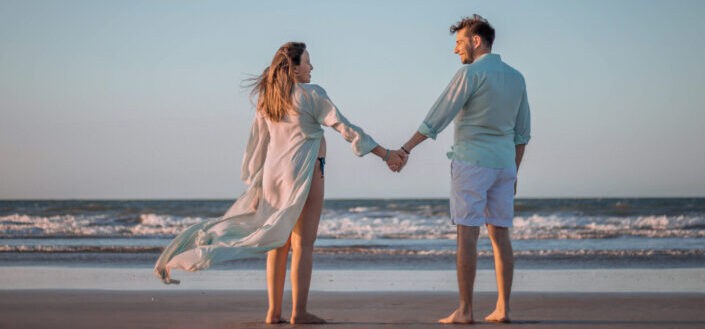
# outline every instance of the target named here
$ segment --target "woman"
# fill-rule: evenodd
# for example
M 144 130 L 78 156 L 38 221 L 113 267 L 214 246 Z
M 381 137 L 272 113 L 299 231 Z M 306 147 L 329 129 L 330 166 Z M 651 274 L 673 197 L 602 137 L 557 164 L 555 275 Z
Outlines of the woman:
M 291 323 L 324 323 L 323 319 L 307 312 L 306 307 L 311 278 L 313 245 L 315 241 L 322 208 L 324 189 L 325 142 L 321 125 L 332 127 L 351 143 L 354 154 L 362 156 L 370 152 L 382 158 L 392 170 L 398 171 L 406 160 L 404 153 L 382 148 L 369 136 L 346 119 L 328 97 L 324 89 L 310 82 L 312 66 L 304 43 L 290 42 L 280 47 L 269 66 L 255 79 L 252 94 L 257 97 L 257 114 L 251 130 L 242 166 L 242 178 L 250 187 L 232 206 L 222 218 L 194 225 L 177 236 L 164 251 L 157 262 L 154 272 L 166 283 L 179 283 L 169 277 L 170 269 L 177 268 L 192 271 L 206 269 L 212 264 L 267 252 L 267 279 L 269 306 L 266 323 L 282 323 L 281 309 L 288 252 L 292 250 L 292 304 Z

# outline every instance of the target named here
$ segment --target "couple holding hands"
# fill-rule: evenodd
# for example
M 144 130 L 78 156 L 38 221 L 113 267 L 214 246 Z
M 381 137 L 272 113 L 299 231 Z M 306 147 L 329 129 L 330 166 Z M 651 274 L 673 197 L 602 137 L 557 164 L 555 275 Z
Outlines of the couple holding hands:
M 451 220 L 457 227 L 457 269 L 460 301 L 458 307 L 439 323 L 473 323 L 472 298 L 477 259 L 477 242 L 481 225 L 487 227 L 493 247 L 498 290 L 496 309 L 484 319 L 493 322 L 509 322 L 509 302 L 513 273 L 513 255 L 509 231 L 512 224 L 517 171 L 530 135 L 530 116 L 523 76 L 491 52 L 495 32 L 487 20 L 477 14 L 451 25 L 450 32 L 456 35 L 455 51 L 463 64 L 430 110 L 417 131 L 397 150 L 391 151 L 380 146 L 361 129 L 348 121 L 330 99 L 322 87 L 310 83 L 313 68 L 305 43 L 289 42 L 279 48 L 270 65 L 253 82 L 252 94 L 257 98 L 257 111 L 248 140 L 242 166 L 242 179 L 249 187 L 222 217 L 191 226 L 175 238 L 165 249 L 155 265 L 155 274 L 165 283 L 179 283 L 170 277 L 170 270 L 176 268 L 191 271 L 203 270 L 216 263 L 267 253 L 267 282 L 269 307 L 265 321 L 269 323 L 282 323 L 282 302 L 288 254 L 292 253 L 291 272 L 292 302 L 291 323 L 325 323 L 322 319 L 308 312 L 307 302 L 311 278 L 313 248 L 323 205 L 326 144 L 322 126 L 332 127 L 351 143 L 354 154 L 361 156 L 372 153 L 383 159 L 392 171 L 400 171 L 417 145 L 428 138 L 433 138 L 455 120 L 454 144 L 448 156 L 451 160 L 451 185 L 450 208 Z

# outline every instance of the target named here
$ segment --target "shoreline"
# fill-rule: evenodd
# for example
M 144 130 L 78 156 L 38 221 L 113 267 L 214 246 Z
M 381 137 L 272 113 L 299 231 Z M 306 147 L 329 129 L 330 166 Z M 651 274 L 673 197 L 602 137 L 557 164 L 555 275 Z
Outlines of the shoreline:
M 151 268 L 57 267 L 36 266 L 18 267 L 0 267 L 0 290 L 44 290 L 48 289 L 140 291 L 144 290 L 175 291 L 203 290 L 207 291 L 228 290 L 265 291 L 265 270 L 210 270 L 192 273 L 177 270 L 172 273 L 173 278 L 182 280 L 180 285 L 165 285 L 154 276 Z M 589 269 L 567 270 L 515 270 L 513 292 L 561 293 L 705 293 L 705 268 L 673 268 L 669 269 Z M 455 270 L 411 270 L 314 270 L 310 291 L 331 292 L 402 292 L 406 291 L 429 292 L 455 292 L 457 287 Z M 475 285 L 475 292 L 496 292 L 494 270 L 478 270 Z M 289 278 L 285 289 L 289 289 Z
M 288 328 L 442 328 L 435 320 L 445 316 L 457 306 L 457 294 L 449 292 L 428 292 L 424 293 L 404 292 L 370 293 L 312 292 L 309 299 L 309 310 L 327 320 L 328 325 L 265 325 L 263 321 L 267 306 L 266 293 L 249 291 L 118 291 L 93 290 L 15 290 L 0 292 L 0 328 L 64 329 L 99 328 Z M 705 323 L 705 294 L 643 293 L 514 293 L 511 301 L 513 326 L 531 328 L 702 328 Z M 474 314 L 477 326 L 506 326 L 481 322 L 483 317 L 493 309 L 495 295 L 491 293 L 475 293 Z M 286 320 L 291 308 L 290 294 L 285 294 L 282 315 Z

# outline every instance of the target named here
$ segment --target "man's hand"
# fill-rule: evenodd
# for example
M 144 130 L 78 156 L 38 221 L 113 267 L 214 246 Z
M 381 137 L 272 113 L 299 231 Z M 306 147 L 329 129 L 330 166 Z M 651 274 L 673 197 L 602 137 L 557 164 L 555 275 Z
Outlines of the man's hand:
M 406 164 L 408 160 L 408 155 L 402 150 L 393 150 L 395 151 L 390 151 L 390 155 L 386 162 L 390 170 L 394 172 L 399 172 Z

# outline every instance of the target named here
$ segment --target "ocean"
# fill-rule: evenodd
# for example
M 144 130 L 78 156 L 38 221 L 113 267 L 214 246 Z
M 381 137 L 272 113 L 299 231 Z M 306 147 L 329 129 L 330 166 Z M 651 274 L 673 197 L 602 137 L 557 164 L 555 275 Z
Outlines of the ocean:
M 514 226 L 511 231 L 517 269 L 620 269 L 705 268 L 705 198 L 650 198 L 610 199 L 518 199 L 515 204 Z M 0 267 L 55 267 L 150 268 L 162 250 L 176 234 L 193 224 L 218 217 L 232 204 L 233 200 L 0 200 Z M 314 256 L 314 268 L 325 270 L 455 270 L 455 226 L 450 223 L 448 199 L 347 199 L 325 201 Z M 221 269 L 263 270 L 265 255 L 249 259 L 243 259 L 216 266 Z M 491 245 L 484 228 L 481 233 L 478 268 L 493 269 Z

